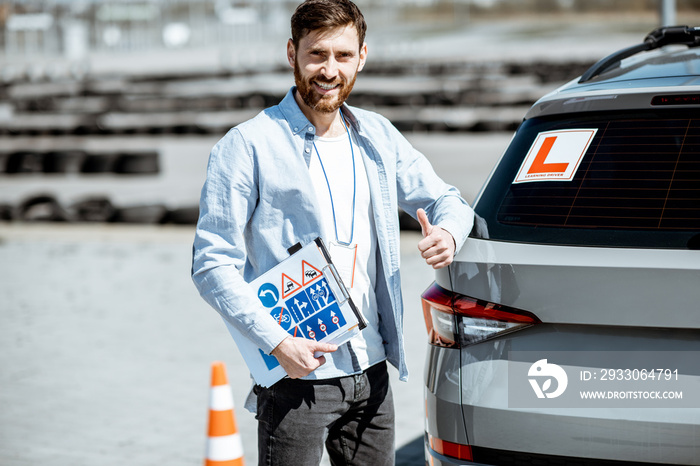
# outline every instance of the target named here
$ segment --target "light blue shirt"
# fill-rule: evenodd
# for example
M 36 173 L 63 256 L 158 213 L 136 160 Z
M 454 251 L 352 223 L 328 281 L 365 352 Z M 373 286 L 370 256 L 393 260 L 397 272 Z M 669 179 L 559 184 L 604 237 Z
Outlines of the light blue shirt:
M 289 334 L 277 324 L 263 308 L 254 291 L 247 283 L 288 257 L 287 249 L 297 243 L 305 245 L 321 235 L 321 215 L 308 169 L 316 130 L 299 108 L 292 88 L 279 105 L 268 108 L 252 119 L 233 128 L 212 149 L 200 203 L 200 213 L 194 244 L 192 278 L 202 297 L 231 324 L 247 335 L 268 355 Z M 408 375 L 404 352 L 403 331 L 403 307 L 400 288 L 398 207 L 414 216 L 418 208 L 424 208 L 430 221 L 451 233 L 459 250 L 473 226 L 473 211 L 461 197 L 457 189 L 444 183 L 435 173 L 427 159 L 413 147 L 387 119 L 375 113 L 343 105 L 342 111 L 359 144 L 366 169 L 378 241 L 376 294 L 380 329 L 388 362 L 396 366 L 403 381 Z M 308 378 L 331 378 L 355 373 L 351 351 L 345 345 L 337 351 L 326 355 L 327 362 L 311 374 Z

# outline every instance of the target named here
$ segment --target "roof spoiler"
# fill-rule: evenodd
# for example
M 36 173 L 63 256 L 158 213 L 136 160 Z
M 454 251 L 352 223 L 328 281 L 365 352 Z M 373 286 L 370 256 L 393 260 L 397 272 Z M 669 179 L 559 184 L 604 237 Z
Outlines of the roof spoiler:
M 580 79 L 578 83 L 583 83 L 588 81 L 624 59 L 644 51 L 648 51 L 668 45 L 674 44 L 685 45 L 692 47 L 700 46 L 700 27 L 676 26 L 657 28 L 647 35 L 642 43 L 618 51 L 604 58 L 599 61 L 585 72 Z

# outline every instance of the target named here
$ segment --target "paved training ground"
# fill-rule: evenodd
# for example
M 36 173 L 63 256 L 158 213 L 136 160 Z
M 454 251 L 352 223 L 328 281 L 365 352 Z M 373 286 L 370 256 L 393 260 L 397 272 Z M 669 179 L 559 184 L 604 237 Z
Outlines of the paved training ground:
M 237 406 L 236 415 L 248 464 L 256 464 L 255 419 L 241 407 L 250 383 L 248 373 L 218 315 L 200 299 L 188 276 L 191 228 L 47 227 L 46 226 L 10 226 L 1 227 L 0 262 L 0 293 L 3 297 L 0 325 L 4 330 L 0 348 L 2 367 L 0 401 L 0 462 L 4 465 L 50 464 L 55 465 L 149 465 L 165 462 L 176 465 L 200 464 L 204 456 L 211 361 L 219 359 L 225 361 Z M 432 281 L 432 270 L 422 265 L 416 252 L 417 233 L 403 234 L 404 294 L 407 302 L 406 331 L 412 375 L 410 384 L 400 383 L 392 369 L 396 397 L 398 433 L 397 446 L 401 447 L 422 434 L 422 367 L 425 350 L 425 332 L 417 296 Z

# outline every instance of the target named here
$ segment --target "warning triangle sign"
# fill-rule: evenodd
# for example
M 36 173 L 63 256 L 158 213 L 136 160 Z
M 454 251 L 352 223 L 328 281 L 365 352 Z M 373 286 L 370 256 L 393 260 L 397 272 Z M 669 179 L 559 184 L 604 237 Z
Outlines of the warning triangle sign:
M 302 282 L 304 287 L 308 284 L 321 277 L 323 274 L 320 270 L 304 260 L 302 260 Z
M 302 287 L 299 283 L 292 279 L 284 273 L 282 275 L 282 296 L 285 300 L 289 296 L 293 294 L 297 291 Z

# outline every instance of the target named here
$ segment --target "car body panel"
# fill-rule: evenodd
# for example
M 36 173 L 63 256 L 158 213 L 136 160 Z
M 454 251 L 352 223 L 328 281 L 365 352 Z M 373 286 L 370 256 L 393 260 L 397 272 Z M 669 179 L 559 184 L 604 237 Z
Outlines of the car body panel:
M 700 49 L 684 49 L 674 52 L 669 52 L 669 47 L 663 49 L 634 56 L 627 59 L 619 66 L 585 83 L 579 83 L 578 79 L 573 80 L 539 99 L 526 114 L 525 119 L 546 115 L 625 109 L 649 108 L 653 97 L 660 94 L 672 94 L 695 93 L 700 87 Z
M 552 351 L 563 352 L 602 351 L 639 351 L 639 360 L 629 360 L 630 366 L 646 367 L 649 363 L 644 357 L 647 351 L 659 351 L 667 355 L 668 367 L 678 367 L 690 382 L 700 387 L 700 366 L 692 360 L 679 361 L 679 352 L 694 353 L 700 352 L 700 330 L 636 329 L 618 329 L 602 326 L 542 324 L 499 338 L 462 349 L 463 407 L 471 444 L 487 448 L 611 460 L 677 464 L 700 464 L 700 409 L 618 408 L 540 408 L 518 409 L 509 407 L 508 377 L 514 370 L 509 364 L 530 365 L 536 361 L 515 361 L 508 359 L 511 351 L 531 351 L 542 354 Z M 565 360 L 562 367 L 595 371 L 599 367 L 567 365 Z
M 431 346 L 428 351 L 424 373 L 426 410 L 438 414 L 426 419 L 426 430 L 435 436 L 447 441 L 462 444 L 468 444 L 466 429 L 461 415 L 454 416 L 455 413 L 461 413 L 462 398 L 460 388 L 461 379 L 460 374 L 460 354 L 458 350 L 445 351 Z
M 700 91 L 700 77 L 687 77 L 670 79 L 655 83 L 655 87 L 644 86 L 643 90 L 633 87 L 620 89 L 619 87 L 613 88 L 597 87 L 592 89 L 571 91 L 561 90 L 553 93 L 535 103 L 527 113 L 525 119 L 543 116 L 584 112 L 610 111 L 622 109 L 644 109 L 653 108 L 652 103 L 653 98 L 660 95 L 674 95 L 695 94 Z M 690 104 L 685 108 L 700 108 L 700 104 Z
M 627 326 L 631 324 L 629 313 L 617 310 L 634 309 L 634 324 L 642 326 L 678 328 L 700 328 L 700 251 L 575 247 L 511 243 L 469 238 L 452 265 L 451 282 L 446 288 L 474 298 L 490 301 L 535 313 L 543 322 Z
M 618 461 L 691 465 L 700 463 L 700 409 L 622 408 L 509 408 L 508 379 L 514 364 L 529 366 L 535 361 L 512 361 L 511 352 L 531 352 L 545 354 L 549 351 L 579 353 L 583 351 L 639 351 L 639 359 L 629 359 L 630 366 L 646 367 L 648 360 L 644 357 L 650 350 L 667 356 L 666 365 L 679 369 L 687 380 L 700 388 L 700 366 L 688 354 L 700 352 L 700 329 L 617 328 L 605 326 L 539 324 L 508 335 L 457 350 L 431 347 L 426 365 L 427 385 L 426 409 L 435 415 L 428 416 L 426 432 L 441 439 L 485 448 L 556 456 Z M 454 377 L 459 374 L 461 378 L 461 408 L 468 435 L 461 424 L 462 416 L 455 412 Z M 435 465 L 482 464 L 455 460 L 432 452 Z M 599 367 L 577 365 L 564 361 L 561 365 L 567 369 L 596 371 Z M 685 358 L 677 358 L 679 353 L 685 353 Z M 426 452 L 432 453 L 427 445 Z

